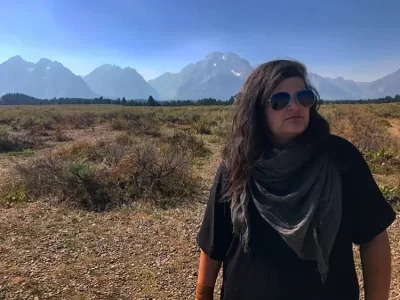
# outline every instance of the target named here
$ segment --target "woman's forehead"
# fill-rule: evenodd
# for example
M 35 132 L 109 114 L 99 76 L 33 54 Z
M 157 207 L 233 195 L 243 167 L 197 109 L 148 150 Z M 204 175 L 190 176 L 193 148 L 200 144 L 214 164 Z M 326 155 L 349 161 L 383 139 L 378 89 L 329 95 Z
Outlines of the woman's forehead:
M 305 88 L 305 84 L 303 78 L 299 77 L 290 77 L 283 80 L 274 88 L 273 93 L 280 92 L 286 92 L 293 93 L 297 91 Z

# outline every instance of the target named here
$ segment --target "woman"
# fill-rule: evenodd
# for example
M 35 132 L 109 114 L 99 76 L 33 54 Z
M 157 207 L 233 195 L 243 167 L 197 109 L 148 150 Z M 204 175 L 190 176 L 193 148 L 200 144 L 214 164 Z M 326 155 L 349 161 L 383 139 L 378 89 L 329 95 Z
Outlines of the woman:
M 202 300 L 213 299 L 214 287 L 219 270 L 223 265 L 223 282 L 220 299 L 229 300 L 322 299 L 359 300 L 359 287 L 353 258 L 352 243 L 359 245 L 363 269 L 366 300 L 379 300 L 388 299 L 391 268 L 390 248 L 386 229 L 395 219 L 395 213 L 382 195 L 361 153 L 348 141 L 330 133 L 328 122 L 317 112 L 318 94 L 308 81 L 306 67 L 298 62 L 287 60 L 276 60 L 261 65 L 250 75 L 238 95 L 231 137 L 224 149 L 222 162 L 217 171 L 197 240 L 201 250 L 195 299 Z

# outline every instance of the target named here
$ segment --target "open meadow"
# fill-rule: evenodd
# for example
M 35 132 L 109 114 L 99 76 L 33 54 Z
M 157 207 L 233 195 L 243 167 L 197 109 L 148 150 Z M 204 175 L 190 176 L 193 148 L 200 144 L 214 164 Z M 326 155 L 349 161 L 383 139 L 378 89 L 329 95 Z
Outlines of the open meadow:
M 231 126 L 232 110 L 230 106 L 174 107 L 136 107 L 104 105 L 68 106 L 0 106 L 0 299 L 138 299 L 194 299 L 199 253 L 195 240 L 214 175 L 220 160 L 221 150 Z M 388 200 L 398 212 L 400 208 L 400 102 L 391 104 L 323 105 L 320 112 L 330 121 L 332 132 L 349 139 L 363 152 L 375 177 Z M 393 260 L 393 273 L 391 299 L 400 299 L 400 218 L 389 229 Z M 359 266 L 358 251 L 354 248 L 355 255 Z M 362 288 L 362 277 L 359 273 Z

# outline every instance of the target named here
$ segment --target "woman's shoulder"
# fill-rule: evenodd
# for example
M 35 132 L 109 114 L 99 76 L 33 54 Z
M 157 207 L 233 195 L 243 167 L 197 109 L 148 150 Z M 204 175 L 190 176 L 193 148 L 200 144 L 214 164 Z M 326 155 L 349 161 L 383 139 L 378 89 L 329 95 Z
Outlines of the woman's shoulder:
M 344 137 L 333 134 L 330 134 L 330 135 L 328 139 L 329 146 L 333 147 L 333 150 L 348 152 L 360 152 L 357 148 L 352 142 L 345 138 Z
M 342 171 L 346 172 L 351 170 L 357 172 L 362 166 L 366 164 L 364 157 L 362 153 L 352 142 L 345 138 L 337 135 L 331 134 L 327 140 L 327 143 L 325 149 L 330 155 Z
M 361 152 L 352 142 L 345 138 L 337 135 L 331 134 L 327 140 L 328 140 L 328 142 L 327 149 L 337 157 L 343 159 L 347 161 L 352 161 L 350 160 L 360 158 L 362 157 L 362 153 Z

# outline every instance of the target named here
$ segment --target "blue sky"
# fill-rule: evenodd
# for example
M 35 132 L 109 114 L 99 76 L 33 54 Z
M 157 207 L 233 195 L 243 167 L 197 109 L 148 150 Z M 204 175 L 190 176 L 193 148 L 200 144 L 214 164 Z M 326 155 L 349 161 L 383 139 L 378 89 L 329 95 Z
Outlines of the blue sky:
M 78 75 L 85 75 L 101 64 L 108 63 L 136 68 L 147 80 L 168 71 L 176 72 L 188 64 L 202 59 L 207 53 L 216 51 L 236 53 L 255 65 L 271 59 L 286 57 L 298 59 L 305 63 L 311 71 L 324 76 L 339 76 L 360 81 L 371 81 L 400 69 L 400 25 L 399 18 L 400 4 L 399 0 L 338 0 L 288 0 L 284 1 L 224 0 L 108 0 L 0 0 L 0 63 L 15 55 L 20 55 L 26 60 L 35 62 L 43 57 L 59 61 Z

